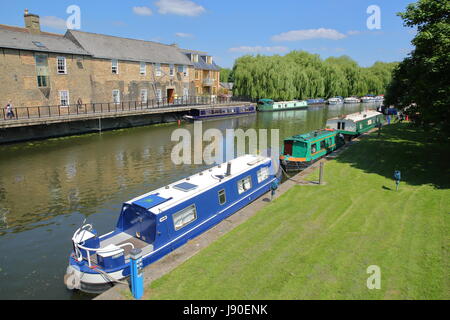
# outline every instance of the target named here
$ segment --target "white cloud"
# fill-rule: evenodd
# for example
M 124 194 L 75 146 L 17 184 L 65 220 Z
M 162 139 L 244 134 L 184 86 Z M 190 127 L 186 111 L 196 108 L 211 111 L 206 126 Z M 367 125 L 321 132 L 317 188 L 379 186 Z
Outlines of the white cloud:
M 205 12 L 205 8 L 191 1 L 187 0 L 159 0 L 154 4 L 159 8 L 158 12 L 162 14 L 172 14 L 186 16 L 197 16 Z
M 230 52 L 247 53 L 260 53 L 264 52 L 269 53 L 279 53 L 286 52 L 290 49 L 289 48 L 281 46 L 264 47 L 262 46 L 241 46 L 239 47 L 230 48 L 229 50 Z
M 178 37 L 185 38 L 192 38 L 193 36 L 192 34 L 179 32 L 179 33 L 174 34 Z
M 43 16 L 45 17 L 41 17 L 40 22 L 41 25 L 56 29 L 64 30 L 68 29 L 67 28 L 66 20 L 53 16 Z
M 282 41 L 297 41 L 313 39 L 318 38 L 337 40 L 347 37 L 347 36 L 333 29 L 318 28 L 320 29 L 295 30 L 290 31 L 273 36 L 271 40 L 279 42 Z
M 138 15 L 145 16 L 151 16 L 153 13 L 151 9 L 145 6 L 135 6 L 137 7 L 133 7 L 133 12 Z

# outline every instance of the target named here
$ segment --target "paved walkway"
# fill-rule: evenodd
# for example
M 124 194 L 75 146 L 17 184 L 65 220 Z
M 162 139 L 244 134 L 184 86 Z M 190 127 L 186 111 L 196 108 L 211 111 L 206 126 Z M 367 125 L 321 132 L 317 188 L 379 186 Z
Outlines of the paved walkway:
M 270 194 L 266 194 L 247 206 L 183 246 L 177 249 L 160 260 L 147 267 L 144 271 L 144 286 L 146 287 L 153 281 L 158 279 L 168 273 L 199 252 L 210 244 L 249 219 L 270 203 Z M 304 178 L 320 166 L 320 163 L 325 163 L 336 158 L 340 154 L 346 150 L 352 145 L 368 134 L 378 129 L 374 129 L 369 132 L 354 140 L 328 156 L 320 160 L 288 180 L 281 184 L 274 198 L 275 199 L 282 195 L 295 185 L 302 185 L 319 186 L 318 182 L 305 181 Z M 118 284 L 94 299 L 99 300 L 126 300 L 126 295 L 130 296 L 130 290 L 128 286 L 122 284 Z

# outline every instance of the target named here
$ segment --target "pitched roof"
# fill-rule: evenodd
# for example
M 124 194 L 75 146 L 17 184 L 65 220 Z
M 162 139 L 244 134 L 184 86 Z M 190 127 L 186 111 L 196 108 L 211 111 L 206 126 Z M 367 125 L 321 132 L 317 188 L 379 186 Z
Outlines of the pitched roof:
M 211 65 L 207 63 L 204 57 L 208 55 L 208 54 L 199 51 L 182 49 L 181 51 L 187 56 L 193 54 L 198 54 L 199 56 L 198 62 L 193 62 L 195 69 L 209 70 L 216 71 L 220 71 L 220 67 L 214 63 L 214 60 Z
M 88 55 L 87 52 L 62 35 L 49 33 L 31 34 L 27 29 L 23 28 L 0 25 L 0 47 L 4 48 L 33 51 L 42 52 L 47 52 L 71 54 Z
M 192 62 L 176 47 L 149 41 L 124 38 L 72 30 L 68 30 L 65 37 L 77 43 L 94 57 L 99 58 L 141 62 L 174 64 L 185 65 L 192 65 Z

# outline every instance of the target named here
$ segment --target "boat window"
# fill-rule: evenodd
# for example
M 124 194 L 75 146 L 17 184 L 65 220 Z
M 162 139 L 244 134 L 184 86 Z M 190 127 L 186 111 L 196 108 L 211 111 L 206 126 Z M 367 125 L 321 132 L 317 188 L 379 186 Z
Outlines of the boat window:
M 258 183 L 260 183 L 268 179 L 269 177 L 269 167 L 262 167 L 257 173 L 257 177 Z
M 225 190 L 221 190 L 221 192 L 220 190 L 218 194 L 219 198 L 219 201 L 220 205 L 224 205 L 226 202 L 226 194 Z
M 251 189 L 252 187 L 251 176 L 249 176 L 244 179 L 239 181 L 238 184 L 238 190 L 239 194 L 241 194 Z
M 322 149 L 326 149 L 326 145 L 325 140 L 324 140 L 320 142 L 320 148 Z
M 184 209 L 173 215 L 173 219 L 175 230 L 177 231 L 183 228 L 197 219 L 197 216 L 196 209 L 195 205 L 192 205 L 187 208 Z
M 342 122 L 341 125 L 341 129 L 344 130 L 345 130 L 345 122 Z
M 313 144 L 311 147 L 311 154 L 315 154 L 317 150 L 316 144 Z

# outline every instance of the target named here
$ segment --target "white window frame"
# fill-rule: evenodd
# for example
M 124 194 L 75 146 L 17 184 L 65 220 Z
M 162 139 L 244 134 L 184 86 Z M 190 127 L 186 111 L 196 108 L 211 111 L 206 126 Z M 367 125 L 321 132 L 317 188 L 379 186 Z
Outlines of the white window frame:
M 169 74 L 172 78 L 175 74 L 175 66 L 174 64 L 170 64 L 169 67 Z
M 268 179 L 270 174 L 269 167 L 262 167 L 257 173 L 257 179 L 258 183 L 262 183 L 264 181 Z
M 141 89 L 140 92 L 140 99 L 141 103 L 143 103 L 147 102 L 148 98 L 148 90 L 146 89 Z M 144 97 L 145 99 L 142 98 Z M 144 92 L 144 96 L 143 94 Z
M 118 104 L 120 104 L 121 100 L 121 97 L 120 90 L 116 89 L 112 91 L 112 93 L 113 103 Z M 117 97 L 118 98 L 116 102 L 115 97 Z M 116 92 L 117 94 L 117 95 L 115 94 Z
M 156 96 L 157 102 L 161 103 L 162 101 L 162 89 L 156 89 Z
M 57 74 L 67 74 L 67 62 L 66 57 L 60 56 L 58 56 L 56 60 L 57 64 Z M 64 70 L 60 70 L 60 61 L 63 61 L 63 64 Z
M 140 62 L 140 75 L 144 75 L 145 76 L 147 74 L 146 69 L 146 63 L 144 62 Z
M 251 176 L 249 176 L 245 178 L 238 181 L 237 185 L 238 187 L 238 193 L 241 194 L 242 194 L 252 189 L 252 181 Z
M 197 220 L 197 214 L 196 205 L 194 204 L 182 210 L 181 210 L 176 213 L 172 215 L 173 222 L 175 231 L 178 231 L 184 228 L 190 224 Z
M 183 68 L 183 73 L 185 77 L 188 77 L 189 75 L 189 69 L 187 65 L 184 65 Z
M 111 70 L 112 74 L 119 74 L 119 61 L 116 59 L 112 59 L 111 62 Z
M 184 66 L 182 65 L 177 65 L 177 72 L 179 73 L 183 73 L 184 71 Z
M 155 65 L 154 63 L 155 71 L 155 76 L 161 76 L 162 74 L 161 69 L 161 65 L 160 63 L 156 63 Z
M 219 205 L 223 206 L 224 205 L 228 202 L 227 201 L 226 191 L 227 190 L 223 189 L 219 191 L 218 194 Z M 221 194 L 223 194 L 225 198 L 225 200 L 222 204 L 221 201 Z
M 59 92 L 60 106 L 63 107 L 69 107 L 70 103 L 70 99 L 69 92 L 68 90 L 62 90 L 60 91 Z M 65 98 L 66 102 L 64 105 L 63 100 L 63 95 L 65 95 Z

